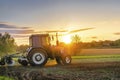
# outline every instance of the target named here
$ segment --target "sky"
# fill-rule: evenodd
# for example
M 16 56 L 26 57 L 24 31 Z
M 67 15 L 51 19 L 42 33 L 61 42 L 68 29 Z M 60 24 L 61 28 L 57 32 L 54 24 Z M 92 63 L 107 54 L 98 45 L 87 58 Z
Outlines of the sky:
M 19 45 L 24 44 L 28 44 L 29 42 L 29 36 L 38 32 L 46 30 L 66 30 L 70 31 L 79 29 L 90 28 L 94 28 L 92 29 L 83 31 L 71 34 L 73 35 L 77 34 L 78 35 L 81 37 L 81 41 L 85 42 L 89 42 L 95 40 L 95 41 L 104 40 L 113 40 L 120 39 L 120 0 L 0 0 L 0 33 L 8 32 L 9 33 L 14 37 L 17 44 Z

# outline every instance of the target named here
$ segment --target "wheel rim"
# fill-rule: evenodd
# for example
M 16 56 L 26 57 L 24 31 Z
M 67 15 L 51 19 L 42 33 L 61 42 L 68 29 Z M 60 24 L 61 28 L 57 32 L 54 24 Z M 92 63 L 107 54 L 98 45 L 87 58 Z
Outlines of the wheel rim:
M 42 64 L 45 60 L 45 55 L 44 57 L 43 53 L 34 53 L 33 57 L 32 58 L 34 63 L 37 64 Z
M 66 63 L 70 63 L 71 61 L 72 60 L 68 57 L 65 58 Z

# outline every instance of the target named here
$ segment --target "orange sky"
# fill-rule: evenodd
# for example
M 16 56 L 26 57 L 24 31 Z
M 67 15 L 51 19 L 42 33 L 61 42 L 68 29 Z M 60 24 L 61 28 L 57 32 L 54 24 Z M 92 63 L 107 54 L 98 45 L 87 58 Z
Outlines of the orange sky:
M 78 35 L 81 37 L 81 41 L 86 42 L 92 41 L 94 40 L 98 41 L 99 40 L 115 40 L 120 38 L 120 4 L 120 0 L 32 0 L 34 1 L 23 0 L 17 1 L 19 0 L 1 0 L 0 3 L 0 31 L 1 33 L 8 32 L 15 38 L 15 40 L 18 45 L 24 44 L 28 44 L 29 42 L 29 36 L 34 33 L 46 30 L 65 30 L 72 31 L 70 30 L 89 28 L 95 28 L 93 29 L 80 32 L 78 32 L 71 35 L 73 35 L 77 34 Z

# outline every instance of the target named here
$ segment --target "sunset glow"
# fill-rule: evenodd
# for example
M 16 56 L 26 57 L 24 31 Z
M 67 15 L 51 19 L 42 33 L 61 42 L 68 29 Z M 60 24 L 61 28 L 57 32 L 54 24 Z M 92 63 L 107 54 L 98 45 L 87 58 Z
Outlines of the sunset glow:
M 63 42 L 65 42 L 67 44 L 71 43 L 71 36 L 70 35 L 67 35 L 63 36 L 62 40 L 63 38 Z
M 10 33 L 14 38 L 16 43 L 19 45 L 24 44 L 29 44 L 29 35 L 33 34 L 40 33 L 40 31 L 59 30 L 66 30 L 69 32 L 73 30 L 88 28 L 95 28 L 93 29 L 80 32 L 71 32 L 70 35 L 78 35 L 81 37 L 81 41 L 86 42 L 96 41 L 103 40 L 115 40 L 120 38 L 120 0 L 53 0 L 55 1 L 49 0 L 35 0 L 31 1 L 25 0 L 1 0 L 0 3 L 0 33 L 4 34 L 6 32 Z M 66 43 L 71 43 L 70 36 L 66 36 L 66 37 L 60 39 L 60 41 L 62 41 Z

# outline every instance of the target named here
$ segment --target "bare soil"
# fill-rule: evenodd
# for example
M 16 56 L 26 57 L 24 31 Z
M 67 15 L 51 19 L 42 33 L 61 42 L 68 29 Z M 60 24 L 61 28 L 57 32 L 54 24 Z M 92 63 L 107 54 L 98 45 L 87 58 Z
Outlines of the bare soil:
M 21 66 L 7 67 L 3 66 L 5 67 L 0 67 L 0 75 L 3 76 L 8 76 L 14 78 L 16 80 L 120 80 L 120 62 L 95 62 L 93 63 L 76 63 L 69 65 L 64 66 L 53 64 L 55 65 L 48 65 L 44 67 L 33 67 L 29 66 L 25 67 Z

